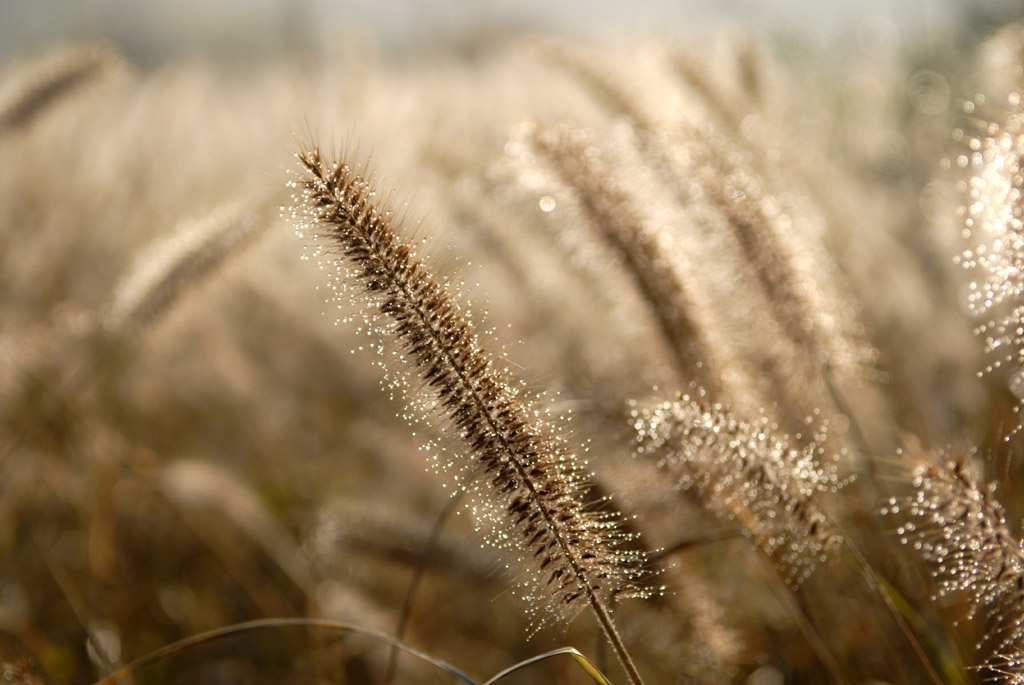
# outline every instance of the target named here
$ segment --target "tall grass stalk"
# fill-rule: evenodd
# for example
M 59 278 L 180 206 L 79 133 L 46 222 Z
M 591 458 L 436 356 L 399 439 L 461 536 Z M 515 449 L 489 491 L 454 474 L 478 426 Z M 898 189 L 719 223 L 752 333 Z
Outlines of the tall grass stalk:
M 360 174 L 347 161 L 327 162 L 316 145 L 307 145 L 296 155 L 302 170 L 293 184 L 297 191 L 292 213 L 300 231 L 314 233 L 326 251 L 338 253 L 362 302 L 374 311 L 367 318 L 376 332 L 395 341 L 398 356 L 423 386 L 424 394 L 409 398 L 419 409 L 446 421 L 457 433 L 461 446 L 444 467 L 453 472 L 456 484 L 471 495 L 476 516 L 489 529 L 488 541 L 509 552 L 526 575 L 526 595 L 531 601 L 542 602 L 551 614 L 568 618 L 589 604 L 631 683 L 643 682 L 612 620 L 612 601 L 646 594 L 637 584 L 644 559 L 640 553 L 624 550 L 618 521 L 586 503 L 586 472 L 539 404 L 484 349 L 453 289 L 433 276 L 400 232 L 400 222 L 379 196 L 370 177 Z

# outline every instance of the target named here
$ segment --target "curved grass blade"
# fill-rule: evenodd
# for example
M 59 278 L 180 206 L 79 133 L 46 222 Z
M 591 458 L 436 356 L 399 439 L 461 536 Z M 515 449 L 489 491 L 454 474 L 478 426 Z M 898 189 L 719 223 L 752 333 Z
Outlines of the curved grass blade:
M 437 546 L 438 541 L 443 528 L 449 516 L 461 502 L 461 493 L 455 493 L 438 517 L 433 526 L 426 544 L 418 560 L 404 600 L 400 620 L 397 628 L 395 637 L 398 641 L 403 637 L 411 615 L 413 600 L 428 563 Z M 384 681 L 386 685 L 392 684 L 397 667 L 398 651 L 397 646 L 393 646 L 389 657 L 388 670 Z
M 458 680 L 469 685 L 480 685 L 479 683 L 455 667 L 441 660 L 385 635 L 363 629 L 348 623 L 322 619 L 300 618 L 273 618 L 243 622 L 211 630 L 180 640 L 155 651 L 134 661 L 112 674 L 98 681 L 93 685 L 111 685 L 124 680 L 140 669 L 184 652 L 189 649 L 224 638 L 248 632 L 270 628 L 295 627 L 306 627 L 352 633 L 372 639 L 401 650 L 426 662 L 447 673 Z
M 571 656 L 594 681 L 600 685 L 612 685 L 609 681 L 589 659 L 573 647 L 563 647 L 531 658 L 518 663 L 502 671 L 486 681 L 483 685 L 491 685 L 501 680 L 515 672 L 532 665 L 553 657 L 567 654 Z

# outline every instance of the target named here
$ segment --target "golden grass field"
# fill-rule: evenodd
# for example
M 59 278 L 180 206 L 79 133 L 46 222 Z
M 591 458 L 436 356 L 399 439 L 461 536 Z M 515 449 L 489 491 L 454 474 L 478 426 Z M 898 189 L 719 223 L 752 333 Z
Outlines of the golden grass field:
M 732 32 L 695 42 L 656 40 L 607 45 L 516 34 L 405 57 L 378 54 L 359 41 L 342 41 L 330 57 L 284 56 L 245 66 L 187 57 L 143 69 L 106 43 L 26 55 L 0 71 L 0 654 L 4 683 L 483 683 L 519 663 L 500 683 L 929 683 L 1024 682 L 1024 557 L 1020 398 L 1024 397 L 1023 27 L 1013 24 L 964 38 L 942 59 L 863 44 L 840 57 Z

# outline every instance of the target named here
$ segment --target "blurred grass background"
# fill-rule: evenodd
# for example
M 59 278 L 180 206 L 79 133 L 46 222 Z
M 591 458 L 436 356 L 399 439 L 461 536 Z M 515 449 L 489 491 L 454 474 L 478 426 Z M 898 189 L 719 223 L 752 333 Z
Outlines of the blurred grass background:
M 365 338 L 333 320 L 352 312 L 324 302 L 324 281 L 279 213 L 296 132 L 317 131 L 327 145 L 352 140 L 399 188 L 413 221 L 423 215 L 446 272 L 476 284 L 485 317 L 511 345 L 509 358 L 578 413 L 573 428 L 590 445 L 593 468 L 658 547 L 687 543 L 666 578 L 671 598 L 648 607 L 623 606 L 624 628 L 652 682 L 823 682 L 829 679 L 807 642 L 803 611 L 851 681 L 921 682 L 921 669 L 855 572 L 830 567 L 794 594 L 776 581 L 744 541 L 708 522 L 629 455 L 629 427 L 616 411 L 665 380 L 668 361 L 623 283 L 589 263 L 588 249 L 557 233 L 567 214 L 539 212 L 536 191 L 509 170 L 510 134 L 522 120 L 563 121 L 623 135 L 621 120 L 587 87 L 537 56 L 536 34 L 589 46 L 595 63 L 622 64 L 640 93 L 676 95 L 683 113 L 719 123 L 694 88 L 650 69 L 646 47 L 669 45 L 730 88 L 747 39 L 765 50 L 766 110 L 799 157 L 837 184 L 825 189 L 853 230 L 823 239 L 857 301 L 891 382 L 881 384 L 896 427 L 879 432 L 883 462 L 909 433 L 931 446 L 998 443 L 1014 401 L 996 379 L 978 380 L 979 346 L 958 300 L 965 276 L 951 262 L 960 249 L 954 181 L 940 173 L 961 98 L 994 84 L 1001 75 L 978 45 L 1022 14 L 1021 2 L 853 2 L 521 3 L 135 2 L 103 0 L 87 3 L 5 0 L 0 5 L 0 94 L 8 98 L 46 77 L 48 56 L 71 44 L 105 42 L 100 74 L 0 136 L 0 625 L 4 662 L 25 658 L 51 683 L 86 683 L 147 652 L 199 631 L 265 616 L 326 616 L 392 634 L 431 530 L 450 500 L 384 393 Z M 526 622 L 499 560 L 480 548 L 467 515 L 450 516 L 416 598 L 406 640 L 481 677 L 564 643 L 602 659 L 597 633 L 587 620 L 525 640 Z M 140 682 L 382 682 L 389 653 L 371 642 L 292 629 L 257 632 L 190 651 L 137 676 Z M 108 319 L 124 282 L 158 242 L 204 223 L 252 230 L 219 271 L 185 278 L 180 299 L 135 329 L 113 329 Z M 837 513 L 852 524 L 869 559 L 906 593 L 924 643 L 951 682 L 971 681 L 973 627 L 952 629 L 953 608 L 930 605 L 926 576 L 901 546 L 874 537 L 872 494 L 856 491 Z M 578 668 L 561 661 L 540 665 L 516 682 L 587 682 Z M 434 670 L 403 659 L 398 682 L 450 682 Z M 815 194 L 795 182 L 778 194 L 799 204 Z M 728 273 L 725 259 L 708 278 Z
M 111 40 L 136 64 L 151 65 L 177 57 L 201 54 L 230 61 L 273 56 L 292 51 L 322 55 L 335 52 L 340 37 L 358 36 L 388 54 L 454 46 L 484 40 L 492 33 L 544 32 L 579 39 L 634 39 L 658 36 L 695 36 L 726 30 L 749 31 L 762 36 L 792 36 L 821 45 L 847 41 L 865 24 L 883 25 L 905 44 L 1004 25 L 1022 12 L 1020 0 L 837 0 L 827 3 L 798 0 L 749 0 L 666 2 L 662 0 L 643 0 L 629 6 L 609 1 L 564 0 L 560 2 L 489 0 L 485 2 L 390 0 L 378 2 L 330 2 L 326 0 L 226 0 L 212 5 L 195 0 L 165 1 L 95 0 L 84 4 L 65 0 L 8 0 L 0 6 L 0 60 L 7 61 L 57 43 Z

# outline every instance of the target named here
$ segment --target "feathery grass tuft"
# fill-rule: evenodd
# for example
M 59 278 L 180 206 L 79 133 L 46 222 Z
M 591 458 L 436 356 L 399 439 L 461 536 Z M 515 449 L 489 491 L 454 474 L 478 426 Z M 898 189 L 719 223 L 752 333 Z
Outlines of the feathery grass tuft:
M 979 278 L 971 284 L 968 303 L 973 315 L 991 317 L 989 321 L 978 327 L 976 333 L 984 338 L 986 352 L 992 359 L 983 372 L 991 373 L 1006 363 L 1016 365 L 1009 380 L 1009 390 L 1024 403 L 1024 247 L 1024 178 L 1021 161 L 1024 150 L 1024 110 L 1019 93 L 1010 96 L 1003 123 L 990 122 L 984 125 L 983 133 L 966 141 L 971 153 L 958 156 L 957 165 L 976 170 L 968 183 L 968 205 L 960 210 L 964 215 L 965 235 L 973 238 L 974 243 L 963 251 L 960 261 L 963 266 L 979 273 Z M 972 112 L 976 104 L 969 101 L 965 107 Z M 963 131 L 958 129 L 957 136 L 962 137 Z
M 115 50 L 101 44 L 81 46 L 69 49 L 28 68 L 26 72 L 0 101 L 0 135 L 24 127 L 53 104 L 74 91 L 81 85 L 110 70 L 121 61 Z
M 258 210 L 260 201 L 237 200 L 224 203 L 203 219 L 183 222 L 174 234 L 157 240 L 140 254 L 133 268 L 121 280 L 110 303 L 103 324 L 107 333 L 114 336 L 141 330 L 172 308 L 186 289 L 213 271 L 232 255 L 245 246 L 267 226 L 266 216 Z
M 777 566 L 787 583 L 799 584 L 842 543 L 841 536 L 812 501 L 816 495 L 837 490 L 841 485 L 834 462 L 823 462 L 824 428 L 803 446 L 795 448 L 788 437 L 780 436 L 765 416 L 754 422 L 739 420 L 718 404 L 709 404 L 702 393 L 650 406 L 638 406 L 632 411 L 638 455 L 650 455 L 676 479 L 677 489 L 694 493 L 703 507 L 723 518 L 735 520 Z
M 588 132 L 562 125 L 547 129 L 535 126 L 523 126 L 522 141 L 533 157 L 537 166 L 548 171 L 558 184 L 570 189 L 583 215 L 599 237 L 619 259 L 648 306 L 672 355 L 681 379 L 694 380 L 714 354 L 699 320 L 691 316 L 694 307 L 679 268 L 666 244 L 669 239 L 663 227 L 644 215 L 642 204 L 630 195 L 629 190 L 616 183 L 610 174 L 611 166 L 602 156 Z M 709 386 L 713 381 L 708 374 L 700 374 L 699 379 Z
M 981 614 L 988 627 L 979 646 L 992 645 L 991 655 L 983 665 L 1002 676 L 1007 683 L 1024 683 L 1024 625 L 1020 622 L 1024 614 L 1024 547 L 1008 530 L 1004 507 L 995 499 L 995 487 L 978 481 L 968 457 L 961 455 L 940 465 L 929 463 L 918 466 L 914 472 L 912 483 L 915 493 L 904 501 L 893 500 L 886 511 L 893 516 L 902 513 L 908 518 L 897 530 L 902 543 L 914 547 L 931 565 L 931 571 L 937 582 L 936 599 L 959 594 L 966 595 L 970 604 L 967 619 L 972 620 Z
M 511 554 L 526 574 L 525 592 L 533 602 L 542 601 L 552 615 L 570 618 L 590 604 L 633 682 L 641 682 L 610 619 L 612 601 L 646 594 L 637 584 L 644 559 L 641 554 L 620 548 L 624 538 L 615 519 L 594 509 L 586 500 L 586 473 L 542 408 L 485 351 L 452 287 L 435 278 L 400 234 L 400 224 L 373 187 L 373 180 L 346 163 L 327 163 L 316 146 L 306 146 L 296 155 L 303 170 L 293 184 L 297 191 L 292 214 L 300 231 L 313 233 L 329 252 L 338 252 L 348 269 L 347 277 L 374 313 L 368 315 L 375 331 L 394 340 L 411 376 L 418 377 L 424 386 L 423 409 L 446 419 L 458 436 L 463 454 L 452 457 L 447 465 L 459 487 L 471 494 L 477 519 L 490 528 L 488 541 Z

